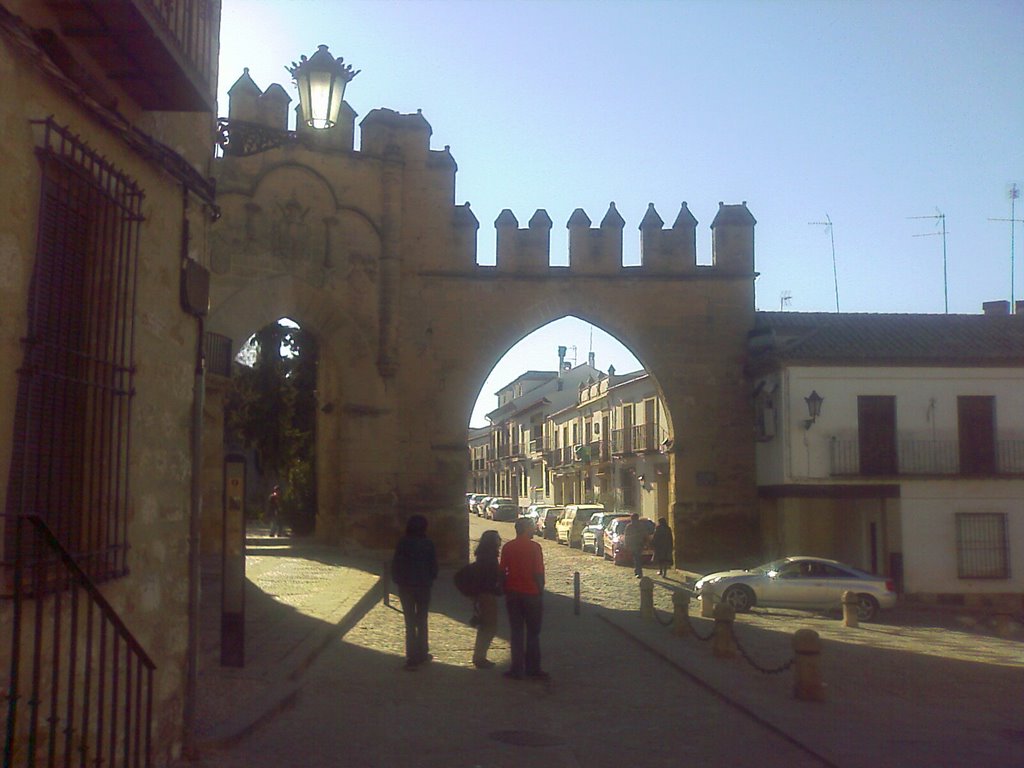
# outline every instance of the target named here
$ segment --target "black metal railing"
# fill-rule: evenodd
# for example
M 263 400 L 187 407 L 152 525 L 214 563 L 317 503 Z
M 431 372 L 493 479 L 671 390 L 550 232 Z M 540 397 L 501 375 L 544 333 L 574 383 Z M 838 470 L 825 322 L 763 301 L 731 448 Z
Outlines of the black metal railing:
M 164 29 L 177 44 L 179 51 L 204 81 L 212 81 L 212 56 L 214 47 L 212 43 L 215 32 L 213 6 L 212 0 L 177 0 L 170 2 L 155 0 L 136 0 L 143 6 L 159 21 Z
M 954 440 L 898 440 L 897 445 L 896 473 L 900 475 L 956 475 L 961 473 L 958 441 Z M 830 469 L 832 475 L 862 475 L 860 461 L 860 445 L 858 440 L 843 440 L 832 438 L 830 446 Z M 1001 440 L 996 442 L 996 461 L 993 474 L 1024 474 L 1024 440 Z
M 81 569 L 40 517 L 32 515 L 4 515 L 4 524 L 18 544 L 4 564 L 2 613 L 10 631 L 9 658 L 4 698 L 6 710 L 3 766 L 150 766 L 154 663 L 86 573 Z

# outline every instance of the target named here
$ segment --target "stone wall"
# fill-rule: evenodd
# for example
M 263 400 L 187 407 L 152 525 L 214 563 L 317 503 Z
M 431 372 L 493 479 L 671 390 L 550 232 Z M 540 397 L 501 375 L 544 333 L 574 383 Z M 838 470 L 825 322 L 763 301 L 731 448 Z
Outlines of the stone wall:
M 665 228 L 653 205 L 638 226 L 643 233 L 642 267 L 622 267 L 623 221 L 612 204 L 597 227 L 581 209 L 569 219 L 569 267 L 549 267 L 551 217 L 539 209 L 522 229 L 511 210 L 497 217 L 497 262 L 493 267 L 476 264 L 477 219 L 468 206 L 454 204 L 455 164 L 449 151 L 430 149 L 430 127 L 422 116 L 375 109 L 361 122 L 361 149 L 355 152 L 347 138 L 313 144 L 303 137 L 260 155 L 222 157 L 216 168 L 223 217 L 213 228 L 214 298 L 210 329 L 241 342 L 257 329 L 286 315 L 317 336 L 320 344 L 318 449 L 319 538 L 355 551 L 390 551 L 409 514 L 422 512 L 432 520 L 431 532 L 446 560 L 463 559 L 468 535 L 464 511 L 467 423 L 481 383 L 495 363 L 518 340 L 547 323 L 570 314 L 596 324 L 629 345 L 664 392 L 675 438 L 670 477 L 680 563 L 714 549 L 746 550 L 758 546 L 751 406 L 743 376 L 746 334 L 753 323 L 753 219 L 745 205 L 722 205 L 713 224 L 713 265 L 696 264 L 695 221 L 684 203 L 671 228 Z

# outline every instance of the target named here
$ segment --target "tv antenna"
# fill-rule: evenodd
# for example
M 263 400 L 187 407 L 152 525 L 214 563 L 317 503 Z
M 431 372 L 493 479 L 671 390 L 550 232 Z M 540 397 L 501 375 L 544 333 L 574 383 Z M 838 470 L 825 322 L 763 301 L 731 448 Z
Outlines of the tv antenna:
M 1008 186 L 1007 194 L 1011 205 L 1011 215 L 1009 219 L 1005 218 L 989 218 L 988 221 L 1009 221 L 1011 224 L 1011 237 L 1010 266 L 1011 270 L 1010 279 L 1010 309 L 1011 313 L 1016 313 L 1015 285 L 1015 255 L 1014 251 L 1015 231 L 1015 223 L 1019 222 L 1024 223 L 1024 220 L 1015 218 L 1015 202 L 1020 195 L 1020 190 L 1015 182 Z
M 827 212 L 825 216 L 825 221 L 813 222 L 807 223 L 810 225 L 826 227 L 831 240 L 832 262 L 835 292 L 836 312 L 840 313 L 838 284 L 835 249 L 833 229 L 833 224 Z
M 780 311 L 784 311 L 790 304 L 792 300 L 792 295 L 791 291 L 785 290 L 780 295 Z
M 941 234 L 943 245 L 943 273 L 944 295 L 944 305 L 945 313 L 949 314 L 948 303 L 948 288 L 947 255 L 946 240 L 947 232 L 945 222 L 945 215 L 936 207 L 936 214 L 932 215 L 908 217 L 908 219 L 932 219 L 937 220 L 937 225 L 941 223 L 941 232 L 937 232 L 917 234 L 913 235 L 913 237 L 931 236 Z

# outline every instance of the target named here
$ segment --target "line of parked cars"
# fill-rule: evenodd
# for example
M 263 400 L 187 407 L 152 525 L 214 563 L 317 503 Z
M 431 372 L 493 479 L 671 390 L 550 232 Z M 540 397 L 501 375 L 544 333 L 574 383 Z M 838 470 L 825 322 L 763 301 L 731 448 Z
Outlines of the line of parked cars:
M 880 611 L 896 606 L 897 596 L 892 579 L 869 573 L 837 561 L 819 557 L 793 556 L 775 560 L 752 569 L 717 572 L 702 577 L 693 586 L 695 597 L 710 596 L 714 601 L 728 603 L 738 612 L 745 612 L 756 606 L 813 610 L 834 610 L 841 607 L 843 593 L 848 591 L 856 594 L 858 619 L 871 622 Z M 602 504 L 578 504 L 564 505 L 531 504 L 520 516 L 534 520 L 538 534 L 547 539 L 610 559 L 617 565 L 632 565 L 632 555 L 625 545 L 625 529 L 631 519 L 628 514 L 607 511 Z M 513 500 L 467 493 L 467 505 L 472 512 L 491 519 L 516 520 L 516 511 L 509 517 L 505 507 Z M 656 526 L 653 521 L 641 517 L 641 523 L 649 528 L 643 559 L 646 564 L 652 562 L 654 553 L 649 540 Z
M 632 565 L 632 555 L 625 545 L 625 528 L 630 520 L 629 514 L 608 511 L 602 504 L 595 503 L 563 505 L 538 504 L 529 505 L 519 516 L 533 519 L 539 536 L 612 560 L 617 565 Z M 513 511 L 509 517 L 508 505 L 514 506 L 512 499 L 467 493 L 466 500 L 469 511 L 487 519 L 500 520 L 514 520 L 517 515 Z M 653 548 L 649 545 L 655 526 L 652 520 L 642 519 L 641 524 L 648 528 L 647 543 L 643 552 L 644 563 L 653 562 Z
M 487 519 L 498 521 L 515 521 L 519 514 L 519 509 L 516 503 L 511 497 L 487 496 L 480 494 L 466 494 L 466 501 L 469 511 Z

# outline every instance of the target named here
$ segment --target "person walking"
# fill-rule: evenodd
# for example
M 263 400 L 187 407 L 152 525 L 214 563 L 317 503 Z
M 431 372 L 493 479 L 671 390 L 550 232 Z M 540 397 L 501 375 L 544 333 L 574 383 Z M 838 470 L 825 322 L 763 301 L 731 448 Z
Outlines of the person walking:
M 428 520 L 422 515 L 417 514 L 408 519 L 405 535 L 397 543 L 392 562 L 392 579 L 397 586 L 405 622 L 406 670 L 413 671 L 421 664 L 431 661 L 433 657 L 429 652 L 428 631 L 428 616 L 432 585 L 438 574 L 438 566 L 434 544 L 426 535 Z
M 667 569 L 673 565 L 673 535 L 666 518 L 662 517 L 658 522 L 652 538 L 652 544 L 654 551 L 654 563 L 658 568 L 659 576 L 667 577 Z
M 501 546 L 501 538 L 497 530 L 487 530 L 482 534 L 478 545 L 474 553 L 477 585 L 477 593 L 475 599 L 475 615 L 477 619 L 477 631 L 472 660 L 475 667 L 482 669 L 494 668 L 495 663 L 487 659 L 487 654 L 497 630 L 498 608 L 498 598 L 502 593 L 502 578 L 499 566 L 499 553 Z
M 284 530 L 281 515 L 281 490 L 279 485 L 274 485 L 271 493 L 268 498 L 267 507 L 270 523 L 270 537 L 276 537 L 280 535 L 284 535 Z
M 643 574 L 643 550 L 647 535 L 645 524 L 641 521 L 638 513 L 632 513 L 629 522 L 624 531 L 625 544 L 627 549 L 631 554 L 633 561 L 635 578 L 641 578 Z
M 530 518 L 520 518 L 515 522 L 516 538 L 505 544 L 501 551 L 499 567 L 504 577 L 506 605 L 510 628 L 511 666 L 504 674 L 508 678 L 519 680 L 524 678 L 547 679 L 549 675 L 541 669 L 540 635 L 543 609 L 542 596 L 544 585 L 544 566 L 541 546 L 532 540 L 535 526 Z

